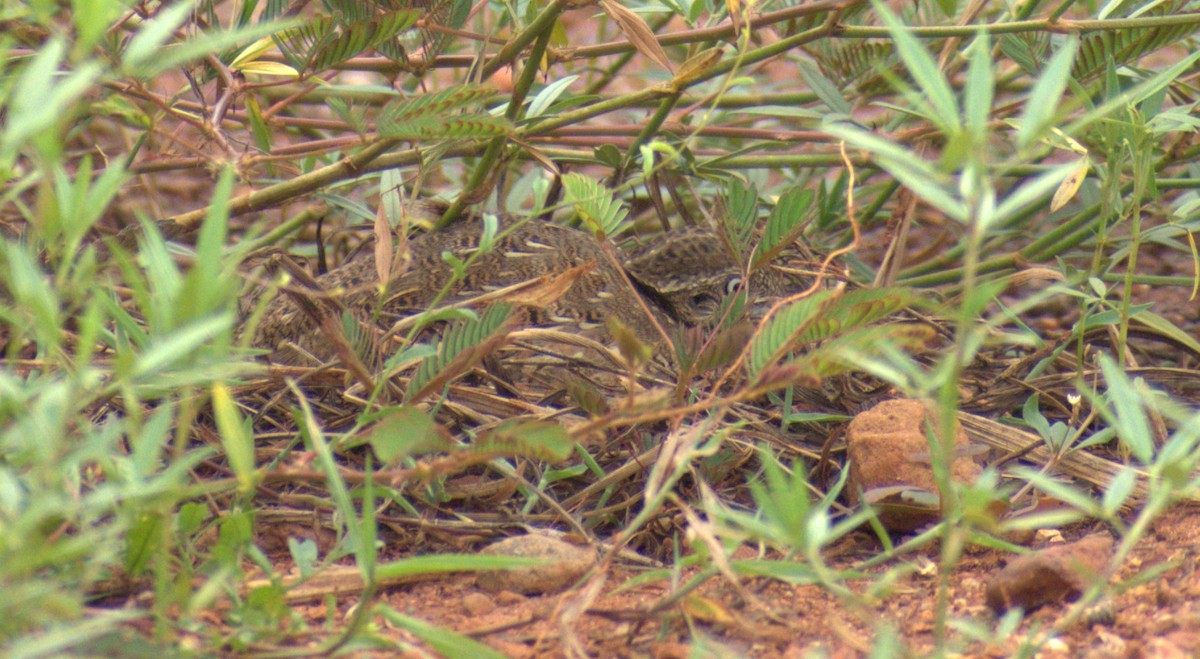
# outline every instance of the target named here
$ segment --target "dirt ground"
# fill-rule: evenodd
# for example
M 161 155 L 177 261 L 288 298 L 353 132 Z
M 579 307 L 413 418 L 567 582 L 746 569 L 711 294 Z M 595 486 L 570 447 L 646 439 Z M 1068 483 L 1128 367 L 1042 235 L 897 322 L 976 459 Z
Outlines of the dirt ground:
M 680 602 L 654 612 L 657 605 L 673 593 L 669 580 L 656 580 L 629 587 L 621 587 L 646 569 L 618 565 L 610 570 L 602 592 L 580 617 L 569 625 L 573 638 L 592 657 L 688 657 L 694 648 L 692 639 L 703 638 L 723 656 L 794 657 L 814 656 L 853 657 L 868 653 L 876 639 L 875 622 L 889 624 L 898 632 L 900 645 L 913 656 L 927 655 L 934 647 L 938 549 L 933 547 L 900 559 L 914 569 L 894 583 L 886 596 L 871 599 L 864 610 L 851 611 L 825 589 L 814 585 L 793 586 L 776 580 L 745 578 L 740 589 L 721 577 L 712 578 Z M 1200 505 L 1186 505 L 1174 508 L 1156 522 L 1117 572 L 1113 599 L 1041 646 L 1038 657 L 1192 657 L 1200 653 Z M 383 590 L 378 597 L 397 611 L 474 638 L 512 657 L 564 656 L 567 642 L 560 629 L 580 591 L 530 597 L 508 592 L 493 594 L 479 590 L 472 575 L 454 574 Z M 950 578 L 949 617 L 993 630 L 997 622 L 983 599 L 986 584 L 1012 555 L 994 549 L 970 549 Z M 947 646 L 964 657 L 1011 657 L 1026 640 L 1056 626 L 1069 609 L 1069 602 L 1043 606 L 1025 617 L 1016 632 L 995 645 L 973 640 L 951 629 Z M 879 552 L 879 544 L 867 533 L 854 533 L 826 552 L 832 567 L 848 567 Z M 315 628 L 344 617 L 359 601 L 350 597 L 339 599 L 333 612 L 323 602 L 295 608 Z M 420 640 L 379 620 L 381 635 L 425 648 Z M 1103 529 L 1089 524 L 1063 529 L 1060 542 Z M 859 594 L 874 580 L 870 577 L 845 583 Z M 1144 582 L 1137 577 L 1152 568 L 1164 568 L 1161 574 Z M 874 576 L 898 564 L 894 562 L 867 571 Z M 685 583 L 694 570 L 684 571 L 677 583 Z
M 580 600 L 580 591 L 530 597 L 508 592 L 493 595 L 477 589 L 473 575 L 451 575 L 387 590 L 379 596 L 396 610 L 471 637 L 513 657 L 565 656 L 572 642 L 594 657 L 694 657 L 695 639 L 706 639 L 719 656 L 792 657 L 856 657 L 870 653 L 882 622 L 895 630 L 903 653 L 923 657 L 937 647 L 936 618 L 939 550 L 936 542 L 921 551 L 868 570 L 869 577 L 845 584 L 862 595 L 877 575 L 902 563 L 912 568 L 884 596 L 872 599 L 865 609 L 853 611 L 829 591 L 817 585 L 793 585 L 770 579 L 744 579 L 739 587 L 720 577 L 711 578 L 689 596 L 666 607 L 660 606 L 675 592 L 668 578 L 625 586 L 646 569 L 616 564 L 609 572 L 602 592 L 576 620 L 562 625 L 571 603 Z M 1200 657 L 1200 504 L 1186 504 L 1169 511 L 1153 524 L 1110 581 L 1113 596 L 1040 645 L 1039 657 Z M 999 622 L 985 603 L 986 586 L 1014 555 L 991 549 L 971 547 L 950 576 L 949 618 L 994 632 Z M 1027 613 L 1016 632 L 989 644 L 951 628 L 943 646 L 962 657 L 1010 657 L 1032 638 L 1043 638 L 1069 614 L 1071 602 L 1057 602 Z M 1200 307 L 1179 287 L 1140 287 L 1134 292 L 1138 302 L 1154 302 L 1154 310 L 1190 333 L 1200 328 Z M 826 550 L 826 559 L 832 568 L 849 568 L 878 554 L 881 546 L 870 533 L 854 533 Z M 1030 547 L 1036 549 L 1110 530 L 1095 522 L 1042 532 Z M 1190 270 L 1178 253 L 1158 253 L 1159 274 L 1177 274 Z M 382 634 L 423 648 L 422 643 L 402 630 L 383 626 Z M 307 611 L 314 623 L 331 614 L 321 604 Z M 350 599 L 337 602 L 340 616 L 357 601 Z M 682 572 L 674 583 L 683 584 L 697 569 Z M 1163 572 L 1150 579 L 1138 578 L 1153 568 Z M 754 558 L 746 546 L 736 558 Z
M 606 572 L 600 594 L 577 614 L 584 597 L 581 586 L 556 594 L 537 596 L 482 591 L 471 574 L 432 575 L 417 582 L 384 588 L 376 596 L 395 611 L 475 639 L 510 657 L 567 656 L 572 647 L 596 657 L 696 657 L 698 638 L 717 656 L 792 657 L 854 657 L 867 655 L 878 642 L 882 627 L 894 628 L 901 654 L 926 657 L 936 646 L 962 657 L 1008 657 L 1032 639 L 1042 639 L 1037 657 L 1200 657 L 1200 504 L 1186 504 L 1169 511 L 1152 525 L 1111 580 L 1112 598 L 1047 639 L 1048 630 L 1057 629 L 1071 610 L 1070 602 L 1051 603 L 1027 614 L 1013 634 L 996 634 L 998 621 L 984 601 L 987 585 L 1014 555 L 994 549 L 970 548 L 949 577 L 948 618 L 953 624 L 940 644 L 936 629 L 939 547 L 935 544 L 866 571 L 868 576 L 844 584 L 864 598 L 865 605 L 855 611 L 820 585 L 793 585 L 763 578 L 743 578 L 739 585 L 717 575 L 687 596 L 676 598 L 679 589 L 698 569 L 684 569 L 674 578 L 640 579 L 650 568 L 616 561 Z M 1187 332 L 1200 328 L 1200 307 L 1180 288 L 1138 287 L 1136 302 L 1155 302 L 1155 310 Z M 315 631 L 344 620 L 361 603 L 352 588 L 349 595 L 294 604 L 292 609 Z M 882 551 L 872 534 L 857 531 L 825 551 L 831 568 L 850 570 Z M 1097 522 L 1041 532 L 1030 547 L 1036 549 L 1111 530 Z M 1047 331 L 1064 331 L 1075 319 L 1061 315 L 1065 308 L 1051 304 L 1033 312 L 1030 322 L 1056 325 Z M 377 619 L 379 635 L 427 651 L 433 650 L 409 632 Z M 902 565 L 904 575 L 881 596 L 866 595 L 880 573 Z M 1164 354 L 1140 353 L 1151 361 L 1193 368 L 1193 357 L 1175 347 Z M 411 543 L 399 542 L 381 552 L 380 563 L 416 556 Z M 1159 275 L 1189 272 L 1177 253 L 1162 253 Z M 277 573 L 288 574 L 287 551 L 272 552 Z M 439 550 L 471 553 L 480 547 L 468 540 Z M 421 555 L 439 552 L 436 544 L 420 548 Z M 747 546 L 735 558 L 756 558 Z M 1143 575 L 1156 568 L 1163 571 L 1148 580 Z M 779 555 L 758 557 L 778 561 Z

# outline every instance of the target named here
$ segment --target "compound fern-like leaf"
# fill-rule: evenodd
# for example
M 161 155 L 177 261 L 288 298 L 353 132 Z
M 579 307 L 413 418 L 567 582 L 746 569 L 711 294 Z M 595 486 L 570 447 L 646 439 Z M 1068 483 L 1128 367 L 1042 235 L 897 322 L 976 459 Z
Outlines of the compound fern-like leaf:
M 914 297 L 908 289 L 865 289 L 839 295 L 824 291 L 786 307 L 772 317 L 752 345 L 748 364 L 750 375 L 756 376 L 769 366 L 780 362 L 790 353 L 804 346 L 815 346 L 825 341 L 835 339 L 847 333 L 872 324 L 912 304 Z
M 385 106 L 381 111 L 376 121 L 376 128 L 382 136 L 396 138 L 435 138 L 490 137 L 508 134 L 513 127 L 505 119 L 478 112 L 479 107 L 496 94 L 494 90 L 482 86 L 468 85 L 395 101 Z M 475 109 L 475 114 L 466 112 Z
M 795 186 L 781 195 L 769 217 L 752 268 L 771 262 L 784 250 L 795 241 L 804 228 L 804 218 L 813 200 L 813 191 Z
M 598 229 L 606 235 L 611 235 L 617 231 L 628 213 L 628 209 L 615 198 L 612 192 L 590 177 L 577 173 L 570 173 L 562 177 L 566 200 L 573 204 L 576 211 L 586 223 L 594 229 Z
M 513 325 L 507 323 L 513 308 L 512 304 L 498 303 L 492 305 L 479 317 L 450 325 L 445 331 L 434 354 L 423 359 L 410 379 L 406 393 L 406 401 L 411 403 L 431 393 L 439 390 L 456 378 L 464 374 L 503 342 Z

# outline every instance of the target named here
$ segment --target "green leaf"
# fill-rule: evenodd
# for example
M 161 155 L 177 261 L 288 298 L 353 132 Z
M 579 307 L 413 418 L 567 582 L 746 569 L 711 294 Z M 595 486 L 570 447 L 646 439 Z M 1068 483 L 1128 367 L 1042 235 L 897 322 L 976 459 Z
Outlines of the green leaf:
M 820 119 L 829 116 L 828 112 L 815 110 L 803 107 L 776 105 L 760 105 L 751 107 L 737 108 L 730 108 L 726 111 L 731 114 L 760 115 L 775 118 L 787 117 L 803 119 Z
M 745 576 L 760 576 L 790 584 L 803 585 L 822 583 L 823 579 L 821 572 L 814 566 L 806 562 L 793 560 L 774 560 L 754 559 L 750 560 L 731 561 L 731 566 L 735 573 Z
M 155 552 L 162 546 L 162 533 L 163 525 L 161 516 L 151 512 L 144 512 L 134 520 L 125 536 L 125 559 L 124 564 L 126 572 L 132 577 L 142 576 Z
M 245 102 L 247 117 L 250 122 L 251 133 L 254 139 L 256 147 L 263 153 L 269 153 L 273 147 L 274 136 L 262 115 L 261 108 L 255 95 L 247 95 Z
M 381 463 L 395 466 L 405 458 L 417 455 L 448 450 L 451 446 L 448 432 L 433 420 L 430 412 L 414 406 L 406 405 L 386 409 L 370 418 L 376 422 L 366 433 L 347 443 L 347 449 L 368 443 Z
M 574 450 L 575 443 L 565 429 L 559 424 L 547 421 L 510 419 L 504 422 L 478 439 L 472 445 L 472 449 L 489 454 L 493 453 L 514 457 L 524 457 L 553 462 L 565 460 Z
M 490 647 L 471 638 L 440 627 L 433 626 L 422 620 L 395 612 L 389 607 L 379 607 L 380 612 L 392 625 L 405 630 L 428 644 L 437 655 L 448 657 L 473 657 L 481 659 L 504 659 L 506 655 L 495 650 Z
M 369 49 L 376 48 L 387 42 L 394 41 L 399 34 L 413 26 L 423 13 L 418 9 L 410 9 L 375 13 L 367 3 L 353 3 L 354 8 L 368 9 L 355 15 L 325 16 L 314 16 L 302 25 L 282 31 L 276 38 L 281 50 L 296 69 L 307 71 L 320 71 L 339 65 Z
M 1022 409 L 1022 419 L 1034 429 L 1041 438 L 1048 439 L 1051 437 L 1051 429 L 1048 421 L 1040 411 L 1039 402 L 1039 396 L 1033 393 L 1026 401 Z
M 1074 79 L 1083 82 L 1098 75 L 1110 66 L 1118 68 L 1136 62 L 1144 56 L 1191 37 L 1199 28 L 1194 22 L 1181 21 L 1175 24 L 1115 30 L 1100 30 L 1084 35 L 1071 74 Z M 1152 15 L 1162 16 L 1178 10 L 1169 3 L 1163 3 Z
M 495 96 L 495 90 L 479 86 L 459 86 L 447 90 L 394 101 L 384 107 L 376 120 L 377 129 L 382 136 L 393 138 L 443 138 L 488 137 L 510 134 L 513 126 L 504 118 L 485 114 L 465 114 L 461 112 L 471 108 L 478 108 Z
M 777 362 L 789 351 L 836 337 L 841 339 L 838 349 L 843 349 L 846 342 L 864 347 L 880 338 L 875 335 L 858 336 L 849 334 L 851 330 L 871 324 L 911 304 L 915 298 L 908 289 L 861 289 L 836 297 L 829 291 L 821 291 L 810 297 L 788 305 L 771 317 L 751 346 L 748 368 L 751 375 L 759 375 L 768 364 Z M 889 331 L 901 332 L 894 328 L 880 328 L 885 337 Z
M 923 98 L 927 99 L 932 108 L 932 118 L 945 133 L 956 132 L 959 128 L 959 111 L 952 88 L 939 69 L 935 60 L 899 19 L 880 0 L 875 0 L 873 4 L 881 20 L 889 30 L 900 56 L 921 92 L 921 95 L 912 94 L 920 105 L 925 105 Z
M 176 30 L 191 16 L 196 0 L 182 0 L 172 6 L 160 9 L 155 16 L 142 24 L 128 44 L 122 55 L 122 61 L 128 68 L 139 68 L 152 60 L 161 57 L 163 47 L 173 36 Z
M 726 215 L 723 223 L 731 243 L 740 255 L 746 252 L 751 234 L 754 228 L 758 210 L 758 193 L 756 187 L 751 183 L 748 187 L 741 178 L 735 176 L 730 178 L 726 187 L 725 199 L 726 203 Z
M 755 508 L 771 526 L 779 530 L 789 540 L 791 547 L 801 547 L 805 545 L 804 539 L 808 529 L 808 519 L 811 508 L 807 477 L 802 462 L 796 460 L 786 472 L 771 452 L 764 448 L 759 450 L 759 457 L 762 464 L 762 477 L 748 480 L 751 495 L 755 503 Z
M 531 100 L 525 116 L 528 120 L 541 116 L 550 105 L 554 103 L 570 84 L 580 77 L 577 75 L 570 75 L 559 79 L 547 85 L 534 96 Z
M 955 17 L 957 13 L 957 0 L 938 0 L 938 6 L 946 17 Z
M 785 368 L 790 367 L 809 377 L 815 376 L 823 378 L 847 372 L 863 370 L 864 361 L 920 349 L 933 338 L 934 333 L 928 326 L 912 323 L 893 323 L 845 330 L 818 347 L 785 364 Z
M 1138 475 L 1136 470 L 1126 465 L 1117 473 L 1104 490 L 1102 502 L 1103 510 L 1110 516 L 1115 516 L 1119 513 L 1120 509 L 1130 498 L 1137 483 Z
M 820 70 L 814 63 L 801 59 L 798 63 L 800 74 L 809 88 L 832 112 L 848 116 L 852 114 L 852 107 L 845 99 L 838 87 L 830 80 L 822 74 Z
M 444 386 L 454 379 L 464 374 L 494 348 L 507 333 L 507 323 L 513 307 L 507 303 L 491 304 L 478 318 L 453 324 L 447 328 L 438 344 L 436 354 L 423 359 L 412 376 L 407 387 L 406 400 L 410 403 Z
M 203 504 L 193 502 L 189 503 L 185 503 L 180 507 L 176 516 L 175 531 L 185 537 L 190 536 L 200 530 L 202 526 L 209 518 L 209 512 L 207 506 Z
M 788 305 L 772 316 L 751 345 L 750 357 L 747 363 L 750 375 L 758 375 L 768 363 L 782 351 L 792 344 L 793 336 L 801 332 L 814 317 L 830 294 L 828 291 L 820 291 L 815 295 Z
M 1200 341 L 1190 334 L 1160 315 L 1148 310 L 1143 310 L 1135 315 L 1133 320 L 1188 348 L 1195 356 L 1200 356 Z
M 312 575 L 318 559 L 318 549 L 316 543 L 309 539 L 305 539 L 299 540 L 293 537 L 289 537 L 287 543 L 290 555 L 302 578 L 306 578 Z
M 3 148 L 0 163 L 7 170 L 8 162 L 24 144 L 34 136 L 62 121 L 69 113 L 70 106 L 84 94 L 93 88 L 102 70 L 96 62 L 87 62 L 74 71 L 64 74 L 59 70 L 66 47 L 60 38 L 52 38 L 41 47 L 22 70 L 9 97 L 6 124 L 0 138 Z
M 827 133 L 844 140 L 853 146 L 866 150 L 875 156 L 878 164 L 925 201 L 955 220 L 966 223 L 971 217 L 966 205 L 959 197 L 949 181 L 943 182 L 944 177 L 914 153 L 895 143 L 847 123 L 827 123 L 822 127 Z
M 239 493 L 244 496 L 250 494 L 257 487 L 260 477 L 256 470 L 253 431 L 246 424 L 237 410 L 227 387 L 219 382 L 212 385 L 212 397 L 214 413 L 221 441 L 228 464 L 239 484 Z
M 1019 479 L 1027 481 L 1036 488 L 1047 495 L 1067 504 L 1078 511 L 1091 516 L 1102 517 L 1099 506 L 1089 493 L 1085 493 L 1061 480 L 1040 470 L 1022 466 L 1017 466 L 1012 469 L 1013 475 Z M 1070 515 L 1070 511 L 1063 511 L 1053 510 L 1049 514 L 1067 513 L 1070 521 L 1077 519 L 1077 515 Z M 1022 528 L 1018 523 L 1010 522 L 1014 528 Z
M 4 284 L 15 303 L 13 312 L 32 324 L 39 345 L 39 353 L 47 352 L 55 353 L 61 341 L 62 318 L 61 299 L 45 274 L 40 270 L 27 250 L 14 242 L 5 241 L 2 245 L 3 265 Z
M 201 319 L 163 336 L 157 337 L 144 353 L 139 355 L 132 371 L 132 375 L 135 379 L 154 378 L 176 366 L 190 361 L 210 339 L 219 333 L 229 331 L 233 323 L 232 313 L 228 313 Z
M 1053 123 L 1055 113 L 1060 110 L 1061 99 L 1069 78 L 1071 66 L 1078 46 L 1078 39 L 1069 37 L 1062 45 L 1043 69 L 1042 73 L 1031 90 L 1020 119 L 1018 133 L 1018 144 L 1021 149 L 1026 149 L 1036 142 Z
M 1153 459 L 1154 444 L 1149 422 L 1143 409 L 1143 397 L 1136 387 L 1126 377 L 1119 365 L 1106 354 L 1101 354 L 1101 367 L 1108 389 L 1105 398 L 1108 404 L 1098 407 L 1102 417 L 1116 430 L 1119 439 L 1143 465 L 1150 465 Z
M 366 532 L 370 525 L 359 522 L 359 516 L 341 473 L 339 464 L 332 452 L 306 398 L 298 395 L 299 409 L 294 413 L 307 447 L 316 454 L 318 466 L 326 477 L 326 486 L 338 517 L 345 526 L 350 548 L 355 556 L 357 565 L 365 583 L 371 583 L 375 577 L 375 536 Z M 369 503 L 364 499 L 364 516 L 373 514 L 367 507 Z
M 229 568 L 240 568 L 240 557 L 245 547 L 251 543 L 253 536 L 254 514 L 247 510 L 235 510 L 229 512 L 221 517 L 218 523 L 218 540 L 213 550 L 213 556 L 222 564 Z
M 119 163 L 110 163 L 98 177 L 93 178 L 92 159 L 87 155 L 78 163 L 74 182 L 63 169 L 56 167 L 55 175 L 60 219 L 65 241 L 63 248 L 65 254 L 74 255 L 88 232 L 108 212 L 109 207 L 128 179 L 127 170 Z
M 964 113 L 967 127 L 971 134 L 977 148 L 983 145 L 986 137 L 989 118 L 994 95 L 994 81 L 992 68 L 990 43 L 986 33 L 981 33 L 969 47 L 970 55 L 969 65 L 964 93 Z
M 789 189 L 781 195 L 768 217 L 762 239 L 755 257 L 754 267 L 769 263 L 784 249 L 791 245 L 803 230 L 805 216 L 815 196 L 811 190 L 797 186 Z
M 1011 221 L 1031 206 L 1048 199 L 1077 168 L 1076 161 L 1057 165 L 1037 175 L 1033 180 L 1023 183 L 1014 190 L 1009 192 L 990 215 L 987 221 L 989 225 L 1003 225 Z
M 215 186 L 204 220 L 196 236 L 196 257 L 194 263 L 182 278 L 179 301 L 176 307 L 178 321 L 188 320 L 224 310 L 232 301 L 233 278 L 232 269 L 236 264 L 224 254 L 228 222 L 228 203 L 235 179 L 234 169 L 231 165 L 222 171 Z M 226 281 L 232 286 L 220 286 Z
M 123 63 L 130 74 L 147 80 L 163 72 L 211 54 L 271 35 L 296 23 L 295 19 L 270 23 L 262 23 L 240 27 L 235 30 L 203 33 L 179 44 L 165 46 L 149 58 L 141 62 L 135 67 L 126 62 Z
M 535 558 L 464 554 L 438 554 L 408 558 L 381 564 L 376 569 L 376 576 L 382 580 L 392 580 L 408 576 L 419 575 L 535 567 L 544 563 L 543 559 Z
M 606 236 L 618 233 L 629 210 L 616 199 L 611 191 L 605 188 L 597 181 L 583 174 L 572 172 L 562 178 L 566 201 L 572 204 L 583 221 L 593 232 L 600 231 Z
M 598 162 L 612 168 L 616 168 L 620 167 L 623 161 L 623 155 L 613 144 L 603 144 L 593 149 L 593 154 Z
M 1044 53 L 1049 42 L 1049 35 L 1042 32 L 1037 33 L 1005 34 L 1000 36 L 1000 42 L 1001 52 L 1014 62 L 1028 75 L 1036 75 L 1044 58 Z
M 74 50 L 77 55 L 89 53 L 108 29 L 112 23 L 120 14 L 122 7 L 120 3 L 109 0 L 71 0 L 71 6 L 70 17 L 74 24 L 77 37 Z

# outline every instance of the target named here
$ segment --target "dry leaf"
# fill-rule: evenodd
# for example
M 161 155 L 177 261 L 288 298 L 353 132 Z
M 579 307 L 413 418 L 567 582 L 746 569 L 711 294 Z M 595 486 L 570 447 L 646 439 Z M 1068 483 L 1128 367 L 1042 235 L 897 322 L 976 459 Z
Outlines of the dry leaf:
M 740 35 L 742 30 L 742 21 L 743 5 L 741 0 L 725 0 L 728 14 L 732 24 L 735 30 L 735 34 Z
M 1023 285 L 1031 282 L 1050 281 L 1063 281 L 1065 278 L 1060 271 L 1048 268 L 1038 267 L 1026 268 L 1014 273 L 1010 277 L 1010 284 L 1014 286 Z
M 938 494 L 924 489 L 906 485 L 897 485 L 871 488 L 862 493 L 862 502 L 874 508 L 884 527 L 892 531 L 907 532 L 935 523 L 941 518 L 940 498 Z
M 699 595 L 693 594 L 685 598 L 682 602 L 682 608 L 688 615 L 705 622 L 723 626 L 729 626 L 736 623 L 736 617 L 715 600 Z
M 1068 203 L 1075 195 L 1086 177 L 1090 167 L 1088 159 L 1083 156 L 1079 161 L 1074 171 L 1062 182 L 1052 198 L 1050 210 L 1054 212 L 1060 209 Z
M 395 232 L 397 239 L 394 249 L 394 253 L 391 261 L 390 274 L 393 280 L 406 272 L 410 269 L 413 260 L 413 256 L 408 237 L 410 227 L 415 221 L 420 219 L 420 213 L 416 212 L 410 204 L 401 204 L 399 222 Z
M 650 28 L 642 17 L 614 0 L 600 0 L 600 6 L 617 24 L 620 30 L 640 53 L 654 61 L 667 70 L 673 72 L 673 68 L 670 61 Z
M 674 77 L 673 84 L 678 90 L 690 85 L 708 72 L 722 57 L 721 49 L 709 48 L 689 58 L 681 67 L 679 71 Z
M 653 356 L 653 349 L 640 340 L 634 331 L 625 325 L 615 316 L 609 316 L 606 325 L 617 346 L 618 351 L 629 366 L 637 367 L 649 361 Z
M 378 207 L 374 224 L 375 248 L 374 246 L 375 263 L 379 282 L 386 282 L 390 280 L 392 257 L 392 250 L 391 231 L 382 202 Z
M 549 274 L 524 283 L 516 290 L 509 294 L 504 294 L 503 299 L 518 305 L 540 308 L 546 307 L 554 303 L 559 299 L 583 276 L 595 268 L 595 263 L 582 266 L 571 268 L 557 275 Z

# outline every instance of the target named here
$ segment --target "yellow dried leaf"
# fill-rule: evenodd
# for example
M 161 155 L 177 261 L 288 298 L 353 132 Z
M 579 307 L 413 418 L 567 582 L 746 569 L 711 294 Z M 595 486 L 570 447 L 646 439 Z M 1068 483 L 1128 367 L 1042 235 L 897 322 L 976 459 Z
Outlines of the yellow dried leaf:
M 1057 128 L 1052 128 L 1052 133 L 1064 142 L 1069 149 L 1080 155 L 1086 156 L 1089 153 L 1087 149 L 1077 141 L 1066 134 Z
M 742 21 L 743 5 L 741 0 L 725 0 L 728 14 L 736 33 L 740 34 L 742 30 Z
M 684 599 L 682 603 L 683 609 L 688 615 L 708 623 L 723 626 L 730 626 L 736 622 L 736 618 L 716 601 L 699 595 L 691 595 Z
M 268 36 L 260 39 L 244 50 L 229 64 L 229 68 L 234 71 L 246 71 L 245 65 L 255 61 L 264 54 L 276 46 L 272 38 Z
M 269 75 L 296 78 L 299 74 L 295 69 L 285 64 L 273 62 L 249 62 L 236 70 L 242 73 L 247 74 Z
M 1080 159 L 1075 169 L 1063 182 L 1059 187 L 1052 198 L 1050 211 L 1054 212 L 1060 209 L 1068 203 L 1075 195 L 1086 178 L 1090 166 L 1088 159 L 1085 157 Z

